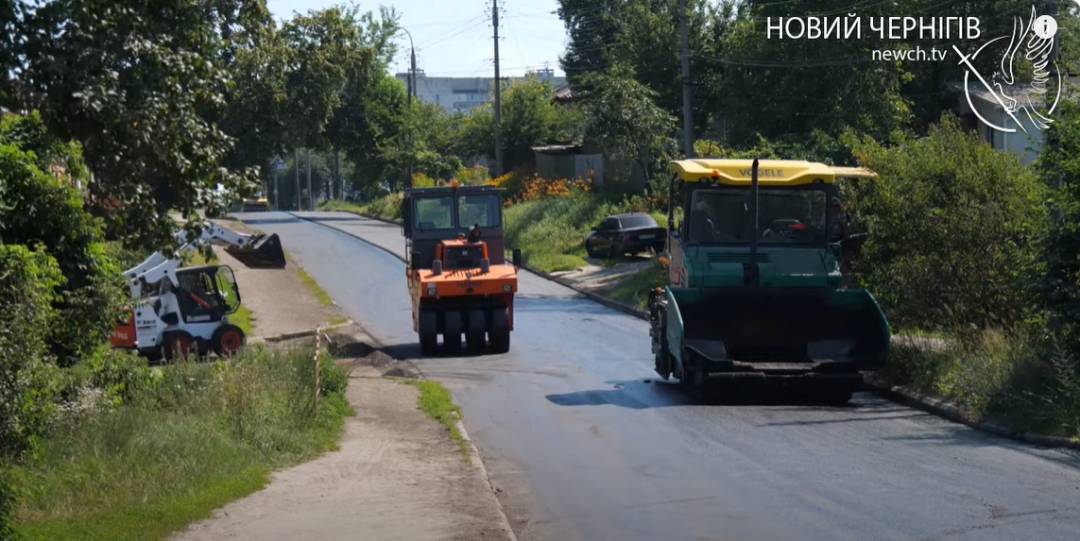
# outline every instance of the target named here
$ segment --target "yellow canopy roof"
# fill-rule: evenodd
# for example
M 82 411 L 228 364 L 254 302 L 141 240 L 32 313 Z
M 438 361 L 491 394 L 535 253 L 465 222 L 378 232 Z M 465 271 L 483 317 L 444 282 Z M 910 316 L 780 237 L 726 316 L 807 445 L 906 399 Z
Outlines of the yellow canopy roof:
M 819 181 L 830 184 L 834 183 L 839 178 L 861 178 L 876 179 L 878 175 L 869 169 L 850 167 L 836 167 L 814 162 L 787 160 L 759 160 L 759 183 L 763 186 L 797 186 L 811 184 Z M 671 162 L 670 169 L 686 182 L 716 182 L 729 185 L 746 186 L 751 184 L 753 160 L 737 159 L 696 159 Z

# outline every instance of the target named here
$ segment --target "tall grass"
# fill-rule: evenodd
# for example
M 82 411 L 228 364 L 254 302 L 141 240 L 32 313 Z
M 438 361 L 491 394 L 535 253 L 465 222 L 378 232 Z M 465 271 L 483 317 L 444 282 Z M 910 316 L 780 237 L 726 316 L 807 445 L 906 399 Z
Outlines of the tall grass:
M 648 210 L 643 198 L 630 198 L 619 201 L 612 201 L 599 194 L 584 192 L 573 192 L 567 197 L 551 197 L 514 204 L 504 211 L 505 221 L 506 247 L 521 248 L 524 261 L 532 267 L 545 272 L 554 272 L 579 268 L 586 265 L 584 239 L 604 218 L 610 215 L 631 212 L 644 212 Z
M 331 360 L 323 361 L 320 406 L 314 409 L 314 367 L 311 349 L 278 352 L 252 347 L 230 361 L 213 363 L 184 362 L 147 372 L 140 384 L 132 386 L 121 405 L 105 404 L 67 414 L 44 442 L 37 456 L 9 471 L 18 499 L 16 514 L 17 532 L 27 539 L 105 539 L 112 540 L 161 539 L 194 520 L 208 516 L 213 509 L 264 486 L 272 470 L 302 461 L 335 446 L 350 410 L 344 396 L 347 378 Z
M 880 375 L 891 384 L 906 385 L 916 390 L 950 399 L 969 419 L 978 420 L 990 418 L 1021 431 L 1029 431 L 1078 439 L 1080 435 L 1080 362 L 1048 339 L 1020 331 L 1004 332 L 996 330 L 986 330 L 966 336 L 954 336 L 944 339 L 932 337 L 917 337 L 893 346 L 887 367 Z
M 318 207 L 323 210 L 352 212 L 358 214 L 393 221 L 401 221 L 400 207 L 403 200 L 403 192 L 395 192 L 363 204 L 360 204 L 337 200 L 326 201 Z

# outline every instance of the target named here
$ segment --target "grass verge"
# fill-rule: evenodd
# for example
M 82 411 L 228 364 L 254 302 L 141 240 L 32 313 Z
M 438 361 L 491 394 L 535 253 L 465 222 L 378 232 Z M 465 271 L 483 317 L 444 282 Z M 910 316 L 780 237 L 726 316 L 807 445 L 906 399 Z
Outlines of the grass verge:
M 961 337 L 954 336 L 942 341 L 937 337 L 913 337 L 891 348 L 889 362 L 878 376 L 889 385 L 903 385 L 922 393 L 941 397 L 953 402 L 968 419 L 975 421 L 990 420 L 1019 432 L 1028 432 L 1065 437 L 1080 442 L 1080 362 L 1072 358 L 1061 348 L 1019 331 L 1008 332 L 988 330 Z
M 300 266 L 294 262 L 292 266 L 296 269 L 297 274 L 301 281 L 323 306 L 330 307 L 336 307 L 332 297 L 319 285 L 317 281 Z
M 460 407 L 454 404 L 451 393 L 439 382 L 430 380 L 409 380 L 404 383 L 417 387 L 420 392 L 417 402 L 418 408 L 433 419 L 446 427 L 452 440 L 457 443 L 461 452 L 467 456 L 468 448 L 463 435 L 458 428 L 457 422 L 461 417 Z
M 649 291 L 667 284 L 667 269 L 654 259 L 647 268 L 631 275 L 620 281 L 615 287 L 599 292 L 599 293 L 611 299 L 643 309 L 647 306 Z
M 187 362 L 152 370 L 143 365 L 119 403 L 112 401 L 65 414 L 31 459 L 8 470 L 17 497 L 16 532 L 27 540 L 161 540 L 191 522 L 209 516 L 213 509 L 265 486 L 272 470 L 301 462 L 335 447 L 350 409 L 343 394 L 348 379 L 329 358 L 322 363 L 321 398 L 316 414 L 313 407 L 314 373 L 310 348 L 278 353 L 264 348 L 249 348 L 229 362 L 207 363 Z
M 397 192 L 376 199 L 364 204 L 360 204 L 337 200 L 323 202 L 319 207 L 321 210 L 334 211 L 342 211 L 380 218 L 385 220 L 400 221 L 401 217 L 400 205 L 403 199 L 403 193 Z

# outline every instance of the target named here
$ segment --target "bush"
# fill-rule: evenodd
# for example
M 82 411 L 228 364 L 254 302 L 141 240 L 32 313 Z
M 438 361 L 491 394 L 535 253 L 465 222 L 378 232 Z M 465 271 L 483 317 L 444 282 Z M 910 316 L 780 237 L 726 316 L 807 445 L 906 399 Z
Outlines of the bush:
M 1046 132 L 1045 144 L 1037 168 L 1051 191 L 1053 221 L 1046 256 L 1048 268 L 1041 290 L 1052 317 L 1050 324 L 1054 331 L 1061 334 L 1065 342 L 1075 355 L 1080 357 L 1080 103 L 1063 102 L 1057 119 Z
M 1080 437 L 1080 364 L 1053 340 L 1048 340 L 1033 333 L 1029 329 L 1006 332 L 991 330 L 969 333 L 961 338 L 906 337 L 891 348 L 889 363 L 880 375 L 891 384 L 908 386 L 922 392 L 946 398 L 955 404 L 967 418 L 978 420 L 989 417 L 1020 431 L 1031 431 L 1074 438 Z
M 20 532 L 30 539 L 162 539 L 197 518 L 208 516 L 211 510 L 264 486 L 273 470 L 303 461 L 334 447 L 342 431 L 344 416 L 351 412 L 344 396 L 345 377 L 331 358 L 323 360 L 320 408 L 314 410 L 314 368 L 311 348 L 280 352 L 250 346 L 228 362 L 212 363 L 183 362 L 162 367 L 142 381 L 129 381 L 128 399 L 114 408 L 96 408 L 74 411 L 56 426 L 35 459 L 12 467 L 12 477 L 19 496 L 18 522 Z M 103 381 L 113 380 L 110 369 L 98 369 Z M 102 363 L 125 364 L 127 360 L 113 357 Z
M 16 501 L 13 485 L 6 470 L 0 469 L 0 539 L 9 541 L 13 541 L 17 539 L 14 528 Z
M 881 174 L 880 182 L 845 184 L 854 223 L 868 228 L 870 236 L 852 266 L 881 302 L 894 326 L 909 329 L 960 329 L 1015 325 L 1033 312 L 1031 286 L 1036 278 L 1041 247 L 1036 243 L 1046 228 L 1045 193 L 1037 178 L 1012 155 L 996 151 L 947 116 L 922 139 L 903 138 L 888 148 L 868 139 L 856 144 L 855 152 L 862 163 Z
M 124 299 L 119 267 L 109 255 L 102 238 L 101 224 L 84 207 L 82 193 L 72 185 L 65 165 L 58 163 L 47 164 L 55 174 L 43 173 L 36 155 L 11 145 L 0 145 L 0 243 L 43 247 L 56 261 L 65 278 L 58 296 L 53 298 L 53 306 L 60 311 L 63 324 L 52 326 L 48 340 L 50 349 L 61 365 L 69 366 L 91 352 L 105 339 L 119 313 L 119 303 Z M 15 139 L 11 134 L 0 132 L 0 139 Z M 16 125 L 29 130 L 24 122 Z
M 575 189 L 564 195 L 559 188 L 559 196 L 543 197 L 526 202 L 516 204 L 504 209 L 506 248 L 521 248 L 524 262 L 540 271 L 551 272 L 576 269 L 586 265 L 583 238 L 608 215 L 630 212 L 645 212 L 649 210 L 647 200 L 639 196 L 627 198 L 620 201 L 609 201 L 599 195 Z
M 102 344 L 85 360 L 72 368 L 73 383 L 80 387 L 88 387 L 100 390 L 102 400 L 109 406 L 116 407 L 130 399 L 136 391 L 152 380 L 152 373 L 146 358 L 134 352 L 115 349 L 106 344 Z
M 54 409 L 54 399 L 58 390 L 56 370 L 47 343 L 48 330 L 60 323 L 52 306 L 56 295 L 55 291 L 63 281 L 56 261 L 41 249 L 31 250 L 23 246 L 0 244 L 0 457 L 10 457 L 35 445 L 44 430 Z

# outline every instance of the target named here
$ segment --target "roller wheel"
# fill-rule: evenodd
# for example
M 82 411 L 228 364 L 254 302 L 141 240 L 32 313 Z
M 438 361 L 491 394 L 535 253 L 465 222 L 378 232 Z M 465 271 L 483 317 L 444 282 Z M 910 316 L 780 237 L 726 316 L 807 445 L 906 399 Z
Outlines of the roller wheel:
M 494 353 L 505 353 L 509 351 L 510 347 L 510 331 L 507 310 L 504 308 L 497 308 L 492 311 L 491 324 L 489 332 L 489 336 L 491 344 L 491 348 Z
M 418 329 L 422 354 L 427 355 L 432 355 L 436 352 L 437 346 L 437 336 L 438 332 L 437 323 L 437 315 L 434 310 L 426 309 L 421 309 L 419 316 Z
M 478 354 L 483 352 L 485 344 L 485 333 L 487 324 L 485 314 L 483 310 L 470 310 L 467 314 L 467 319 L 466 340 L 468 349 L 470 353 Z
M 238 352 L 243 346 L 245 342 L 245 336 L 243 332 L 238 326 L 227 324 L 218 328 L 215 332 L 211 340 L 214 351 L 219 357 L 230 357 Z
M 704 372 L 701 368 L 687 367 L 685 363 L 688 358 L 684 357 L 684 362 L 679 375 L 679 382 L 682 387 L 689 391 L 698 391 L 703 387 L 705 376 Z
M 167 333 L 163 338 L 163 348 L 162 355 L 166 360 L 171 361 L 186 359 L 197 349 L 194 340 L 191 335 L 186 332 L 180 331 Z
M 456 310 L 448 310 L 444 316 L 444 328 L 443 332 L 444 348 L 447 354 L 456 354 L 461 351 L 462 325 L 462 315 L 460 311 Z

